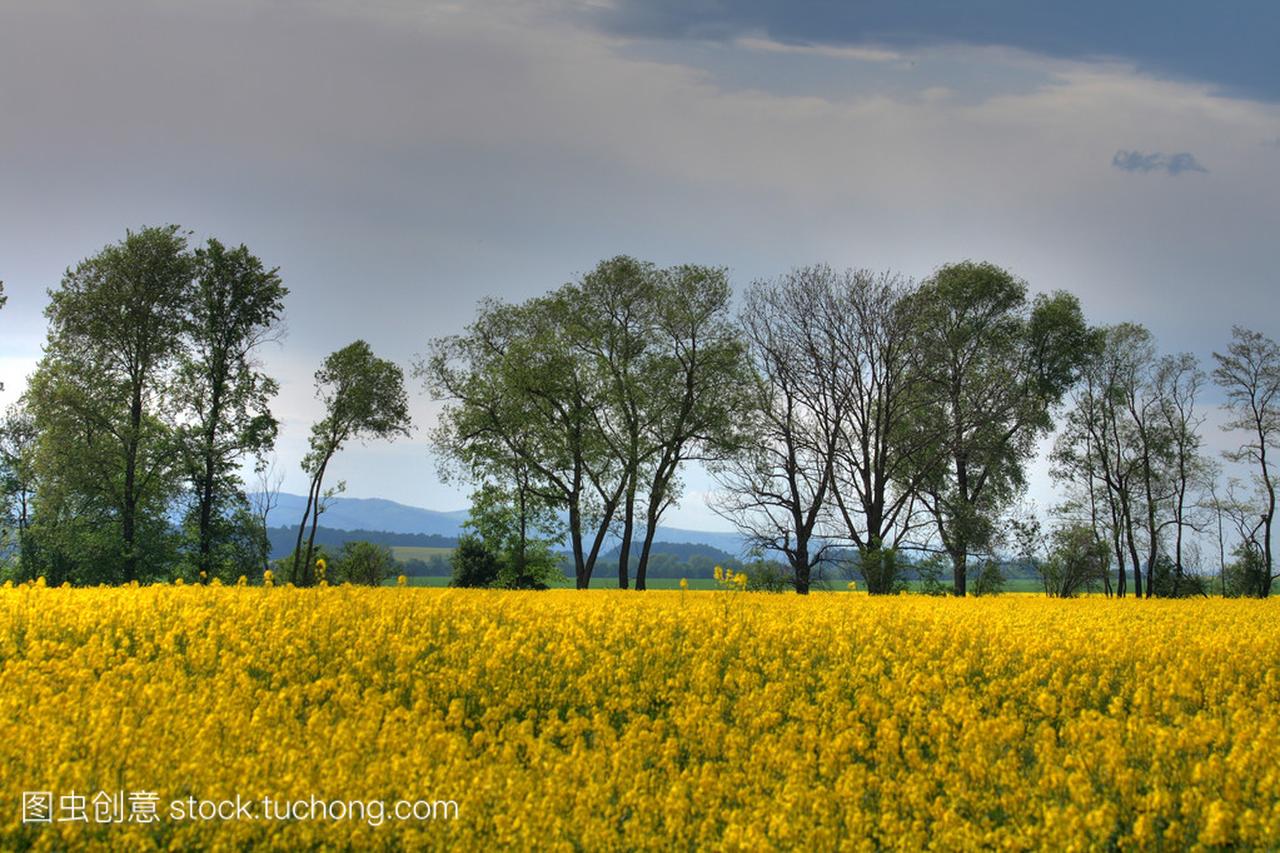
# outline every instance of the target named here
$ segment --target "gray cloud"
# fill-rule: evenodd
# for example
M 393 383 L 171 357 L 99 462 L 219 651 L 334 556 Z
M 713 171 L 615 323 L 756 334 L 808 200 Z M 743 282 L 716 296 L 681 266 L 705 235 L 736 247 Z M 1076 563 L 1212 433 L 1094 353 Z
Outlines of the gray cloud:
M 1198 162 L 1194 155 L 1184 152 L 1168 155 L 1159 152 L 1145 153 L 1139 151 L 1122 149 L 1117 151 L 1112 160 L 1112 166 L 1127 172 L 1163 172 L 1172 177 L 1187 172 L 1195 172 L 1208 173 L 1208 169 Z
M 1073 3 L 1033 3 L 1016 0 L 972 0 L 967 4 L 944 0 L 861 0 L 857 3 L 826 0 L 801 5 L 787 0 L 720 0 L 701 2 L 682 0 L 617 0 L 587 7 L 600 26 L 611 32 L 655 38 L 726 39 L 759 32 L 786 43 L 834 45 L 876 45 L 903 50 L 938 44 L 1004 45 L 1054 57 L 1085 59 L 1103 56 L 1124 58 L 1143 70 L 1166 78 L 1203 80 L 1234 94 L 1280 101 L 1280 75 L 1275 74 L 1274 47 L 1280 28 L 1280 5 L 1264 0 L 1239 0 L 1218 9 L 1212 4 L 1142 0 L 1118 3 L 1107 0 L 1079 0 Z
M 311 375 L 325 354 L 359 336 L 405 366 L 430 338 L 463 328 L 481 294 L 523 300 L 620 251 L 665 264 L 691 261 L 730 265 L 736 286 L 814 260 L 924 275 L 950 258 L 981 257 L 1007 265 L 1040 289 L 1067 288 L 1080 295 L 1093 322 L 1143 319 L 1167 346 L 1209 354 L 1273 287 L 1272 237 L 1280 227 L 1275 149 L 1255 144 L 1280 133 L 1280 106 L 1217 97 L 1202 86 L 1158 81 L 1106 62 L 1071 69 L 1034 57 L 1017 79 L 1003 52 L 950 48 L 908 70 L 861 51 L 785 48 L 769 43 L 664 41 L 664 54 L 594 33 L 572 18 L 534 14 L 552 1 L 487 0 L 437 7 L 414 0 L 275 0 L 116 0 L 0 0 L 0 82 L 0 124 L 0 274 L 10 301 L 0 313 L 0 408 L 19 394 L 44 338 L 43 307 L 66 266 L 121 237 L 125 228 L 172 221 L 250 248 L 281 269 L 290 288 L 288 341 L 263 357 L 282 384 L 280 458 L 291 492 L 307 487 L 298 463 L 317 409 Z M 466 494 L 438 481 L 422 435 L 412 441 L 351 447 L 333 464 L 351 493 L 447 509 L 465 505 Z M 1117 180 L 1097 159 L 1119 140 L 1170 140 L 1215 164 L 1214 180 Z M 688 528 L 717 522 L 692 496 L 707 483 L 690 478 L 690 495 L 671 522 Z M 414 394 L 418 425 L 434 422 L 434 404 Z M 1165 156 L 1157 175 L 1189 165 Z M 1203 305 L 1205 281 L 1214 281 L 1214 299 Z M 959 92 L 928 98 L 926 86 Z M 745 80 L 739 68 L 764 69 Z

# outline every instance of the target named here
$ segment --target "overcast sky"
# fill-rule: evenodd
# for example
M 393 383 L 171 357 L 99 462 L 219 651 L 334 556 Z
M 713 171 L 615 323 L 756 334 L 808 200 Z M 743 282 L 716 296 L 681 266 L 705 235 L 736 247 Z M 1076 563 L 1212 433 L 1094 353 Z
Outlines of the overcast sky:
M 483 295 L 520 300 L 559 285 L 609 256 L 625 252 L 663 264 L 694 262 L 728 266 L 736 286 L 815 261 L 926 276 L 942 263 L 973 257 L 1005 265 L 1038 290 L 1070 289 L 1093 321 L 1142 320 L 1166 349 L 1209 354 L 1225 345 L 1235 322 L 1278 337 L 1280 210 L 1280 6 L 1272 2 L 1027 2 L 1020 0 L 795 3 L 784 0 L 622 0 L 618 2 L 338 0 L 0 0 L 0 276 L 11 299 L 0 315 L 0 405 L 15 400 L 41 351 L 46 293 L 72 265 L 136 227 L 171 223 L 253 249 L 289 286 L 288 337 L 265 357 L 283 387 L 274 409 L 283 422 L 278 454 L 291 492 L 306 488 L 297 464 L 314 417 L 312 374 L 325 354 L 359 337 L 406 367 L 431 337 L 460 330 Z M 465 506 L 465 494 L 439 484 L 422 432 L 434 408 L 414 385 L 415 439 L 347 449 L 330 468 L 355 497 L 379 496 L 440 510 Z M 706 479 L 696 475 L 672 525 L 724 527 L 703 504 Z

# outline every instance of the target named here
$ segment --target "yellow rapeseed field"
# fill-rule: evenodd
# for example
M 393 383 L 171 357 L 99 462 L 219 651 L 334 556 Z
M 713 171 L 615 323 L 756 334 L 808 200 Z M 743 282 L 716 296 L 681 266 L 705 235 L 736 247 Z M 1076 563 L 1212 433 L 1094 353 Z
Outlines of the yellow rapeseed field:
M 412 589 L 180 587 L 0 590 L 0 768 L 6 805 L 0 848 L 331 848 L 748 849 L 1000 848 L 1153 849 L 1280 846 L 1280 605 L 1275 602 L 1050 600 L 1028 596 L 962 600 L 834 594 L 772 596 L 727 587 L 723 592 L 498 592 Z M 252 812 L 190 815 L 240 798 Z M 264 800 L 301 806 L 285 817 L 264 815 Z

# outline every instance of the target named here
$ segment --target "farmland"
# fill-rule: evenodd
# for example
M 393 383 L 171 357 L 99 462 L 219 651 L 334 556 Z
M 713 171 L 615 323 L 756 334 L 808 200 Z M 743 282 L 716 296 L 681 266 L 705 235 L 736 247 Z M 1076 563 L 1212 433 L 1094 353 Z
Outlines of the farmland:
M 164 587 L 57 589 L 25 586 L 0 590 L 0 779 L 12 808 L 0 831 L 0 846 L 58 849 L 88 845 L 135 848 L 352 846 L 358 848 L 711 848 L 1052 847 L 1074 838 L 1083 846 L 1143 849 L 1220 846 L 1273 847 L 1280 843 L 1279 608 L 1274 601 L 1153 601 L 1055 600 L 1026 596 L 974 599 L 660 591 L 525 593 L 428 589 Z M 285 800 L 454 803 L 456 810 L 418 819 L 181 819 L 166 803 L 237 798 Z M 156 821 L 22 823 L 15 806 L 29 790 L 65 797 L 108 792 L 151 793 L 162 803 Z

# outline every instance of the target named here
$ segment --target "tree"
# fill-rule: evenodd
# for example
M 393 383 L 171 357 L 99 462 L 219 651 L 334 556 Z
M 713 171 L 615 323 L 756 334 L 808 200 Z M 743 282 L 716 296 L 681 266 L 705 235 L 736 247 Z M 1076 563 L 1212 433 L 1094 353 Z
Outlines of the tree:
M 1151 457 L 1146 453 L 1132 412 L 1146 413 L 1146 404 L 1138 404 L 1155 354 L 1148 331 L 1132 322 L 1093 330 L 1079 387 L 1054 450 L 1054 476 L 1061 482 L 1083 482 L 1090 506 L 1090 523 L 1098 540 L 1108 539 L 1117 567 L 1116 595 L 1123 597 L 1128 589 L 1126 569 L 1131 563 L 1135 595 L 1142 596 L 1143 587 L 1142 562 L 1138 554 L 1138 528 L 1146 514 L 1141 501 L 1151 480 L 1147 465 Z
M 335 576 L 339 581 L 357 585 L 380 586 L 384 580 L 394 576 L 397 564 L 390 547 L 360 540 L 344 542 L 338 556 L 335 567 Z
M 431 435 L 445 474 L 506 490 L 522 482 L 516 493 L 565 514 L 577 586 L 585 589 L 619 510 L 623 513 L 623 536 L 633 535 L 642 505 L 644 530 L 636 573 L 636 589 L 643 589 L 650 547 L 659 518 L 679 494 L 678 472 L 688 459 L 715 459 L 736 442 L 736 417 L 747 386 L 743 348 L 728 320 L 728 289 L 724 271 L 690 266 L 659 270 L 630 258 L 614 258 L 580 281 L 516 306 L 486 300 L 465 335 L 436 339 L 415 369 L 434 397 L 447 402 L 438 429 Z M 625 566 L 618 575 L 621 586 L 628 582 Z
M 661 515 L 680 498 L 678 476 L 684 462 L 695 460 L 710 464 L 740 451 L 747 438 L 737 419 L 749 403 L 750 372 L 746 346 L 729 315 L 730 290 L 725 269 L 684 264 L 662 271 L 655 308 L 655 384 L 648 398 L 652 408 L 646 432 L 655 449 L 646 499 L 646 526 L 636 571 L 636 590 L 645 590 L 647 563 Z
M 1233 327 L 1233 339 L 1226 354 L 1213 353 L 1217 365 L 1213 372 L 1214 380 L 1227 394 L 1226 408 L 1231 417 L 1223 429 L 1245 433 L 1245 437 L 1238 449 L 1225 454 L 1232 462 L 1248 464 L 1254 467 L 1259 496 L 1254 517 L 1256 522 L 1245 527 L 1245 539 L 1255 544 L 1261 556 L 1261 568 L 1254 574 L 1259 580 L 1251 595 L 1267 597 L 1275 577 L 1272 537 L 1277 495 L 1275 464 L 1268 451 L 1280 448 L 1280 345 L 1261 334 L 1241 327 Z
M 563 305 L 573 308 L 565 313 L 571 328 L 570 346 L 586 355 L 600 383 L 601 403 L 593 409 L 600 435 L 617 465 L 622 488 L 621 517 L 621 547 L 617 566 L 619 588 L 628 588 L 630 581 L 630 559 L 636 531 L 638 487 L 650 469 L 655 450 L 646 427 L 652 409 L 653 378 L 655 363 L 653 343 L 654 313 L 660 273 L 655 265 L 622 255 L 602 262 L 579 282 L 566 285 L 558 295 Z
M 32 563 L 31 542 L 28 533 L 31 524 L 36 485 L 34 458 L 39 435 L 35 420 L 31 413 L 20 405 L 10 405 L 0 423 L 0 495 L 4 502 L 6 526 L 14 531 L 19 565 Z
M 488 588 L 496 582 L 502 567 L 500 555 L 486 545 L 482 538 L 476 534 L 469 533 L 460 537 L 458 545 L 451 557 L 452 575 L 450 585 L 454 587 L 471 588 Z
M 205 579 L 214 575 L 211 560 L 219 520 L 230 515 L 242 492 L 236 471 L 245 455 L 260 458 L 274 443 L 278 427 L 267 406 L 279 386 L 259 369 L 254 353 L 264 343 L 278 337 L 286 291 L 276 269 L 268 269 L 243 245 L 230 250 L 212 238 L 195 253 L 195 286 L 185 323 L 188 348 L 183 352 L 177 377 L 181 403 L 190 420 L 183 430 L 184 459 L 194 496 L 192 512 L 196 529 L 196 567 Z
M 1087 350 L 1088 336 L 1077 299 L 1063 292 L 1028 300 L 1026 284 L 991 263 L 964 262 L 943 267 L 914 294 L 907 308 L 915 341 L 913 352 L 925 401 L 916 417 L 916 429 L 929 438 L 929 451 L 917 458 L 918 489 L 934 519 L 939 539 L 953 566 L 955 595 L 965 595 L 969 556 L 989 552 L 999 512 L 1023 486 L 1025 464 L 1034 452 L 1036 439 L 1052 429 L 1051 410 L 1076 380 Z
M 910 358 L 908 326 L 903 304 L 912 286 L 895 275 L 853 271 L 837 273 L 824 265 L 799 269 L 775 282 L 759 282 L 750 289 L 741 317 L 760 381 L 755 410 L 760 433 L 750 451 L 731 461 L 720 473 L 729 493 L 721 500 L 724 511 L 758 546 L 783 553 L 791 565 L 801 592 L 808 588 L 810 574 L 836 539 L 847 541 L 857 549 L 856 564 L 872 594 L 892 592 L 900 563 L 892 553 L 913 529 L 915 463 L 928 444 L 908 429 L 920 401 L 918 374 Z
M 56 529 L 52 526 L 75 518 L 77 529 L 93 529 L 92 549 L 76 554 L 76 562 L 100 579 L 134 580 L 168 571 L 159 541 L 169 535 L 165 513 L 177 487 L 179 453 L 174 437 L 173 371 L 183 346 L 183 318 L 193 268 L 185 237 L 175 225 L 135 231 L 67 272 L 45 312 L 51 326 L 45 354 L 30 382 L 27 397 L 41 437 L 36 463 L 43 486 L 38 501 L 42 529 L 65 550 L 72 528 Z M 103 534 L 107 526 L 118 530 L 114 537 Z
M 831 396 L 844 400 L 843 416 L 836 421 L 832 491 L 841 534 L 857 548 L 859 568 L 870 594 L 890 594 L 899 584 L 903 563 L 897 551 L 917 528 L 918 487 L 937 465 L 934 436 L 920 427 L 930 401 L 925 373 L 915 359 L 912 327 L 916 288 L 896 275 L 858 272 L 846 275 L 823 314 L 836 330 L 837 362 L 828 373 L 837 385 Z
M 270 460 L 264 464 L 259 464 L 255 473 L 255 490 L 249 497 L 249 504 L 255 527 L 264 531 L 268 531 L 270 516 L 279 503 L 279 496 L 284 478 L 284 471 L 278 470 L 276 457 L 273 453 Z M 271 544 L 269 538 L 264 538 L 264 544 L 260 552 L 257 567 L 265 571 L 270 568 Z
M 555 294 L 516 305 L 484 300 L 466 334 L 436 339 L 414 369 L 435 399 L 446 401 L 437 427 L 431 435 L 445 479 L 458 475 L 479 485 L 489 483 L 503 489 L 521 481 L 528 497 L 566 514 L 577 588 L 587 587 L 627 483 L 599 427 L 598 411 L 605 403 L 606 389 L 581 349 L 572 345 L 572 303 L 563 294 Z
M 558 558 L 552 549 L 552 542 L 563 535 L 563 525 L 551 507 L 540 501 L 527 488 L 527 481 L 518 480 L 506 489 L 487 482 L 473 495 L 469 517 L 465 525 L 480 538 L 486 551 L 494 555 L 498 569 L 489 584 L 514 589 L 542 589 L 559 576 Z
M 1173 561 L 1175 594 L 1180 595 L 1187 574 L 1184 559 L 1186 530 L 1196 530 L 1193 518 L 1195 504 L 1191 499 L 1191 490 L 1205 485 L 1210 474 L 1201 453 L 1202 440 L 1198 431 L 1205 418 L 1196 412 L 1196 400 L 1205 378 L 1193 354 L 1183 353 L 1161 359 L 1155 372 L 1154 387 L 1162 430 L 1166 438 L 1169 469 L 1167 476 L 1170 492 L 1171 524 L 1174 531 Z
M 298 533 L 290 574 L 291 582 L 309 586 L 315 579 L 312 557 L 316 529 L 324 497 L 323 480 L 331 458 L 350 440 L 387 439 L 409 434 L 410 422 L 402 370 L 392 362 L 376 357 L 366 341 L 358 340 L 328 356 L 315 375 L 317 395 L 324 405 L 325 415 L 312 426 L 309 451 L 302 462 L 303 469 L 310 477 L 307 501 Z M 309 518 L 311 524 L 304 552 L 302 542 Z
M 751 404 L 740 414 L 752 434 L 742 452 L 728 456 L 713 471 L 722 487 L 715 508 L 745 535 L 751 548 L 779 553 L 786 559 L 795 590 L 807 593 L 813 575 L 829 552 L 831 543 L 819 540 L 820 526 L 827 516 L 839 422 L 843 419 L 844 401 L 836 382 L 840 329 L 830 322 L 844 316 L 825 310 L 833 299 L 834 275 L 828 267 L 800 268 L 774 281 L 757 281 L 748 289 L 739 316 L 754 369 Z
M 1052 534 L 1051 545 L 1047 558 L 1037 563 L 1046 594 L 1051 597 L 1073 597 L 1091 585 L 1102 582 L 1107 573 L 1110 557 L 1107 545 L 1096 537 L 1093 530 L 1086 525 L 1071 524 L 1055 529 Z

